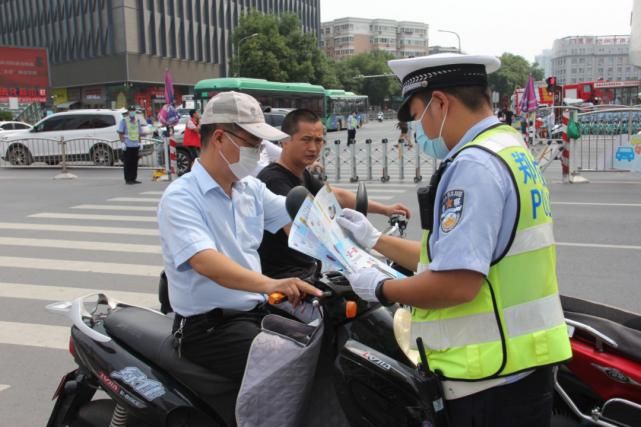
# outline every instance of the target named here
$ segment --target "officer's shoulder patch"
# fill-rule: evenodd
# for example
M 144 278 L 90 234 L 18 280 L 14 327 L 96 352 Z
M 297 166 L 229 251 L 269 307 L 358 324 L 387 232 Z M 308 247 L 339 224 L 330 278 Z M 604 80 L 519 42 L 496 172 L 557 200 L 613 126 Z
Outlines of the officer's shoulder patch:
M 455 190 L 450 190 L 444 193 L 442 200 L 440 222 L 440 227 L 442 232 L 447 233 L 454 229 L 460 221 L 462 215 L 464 202 L 464 190 L 453 189 Z

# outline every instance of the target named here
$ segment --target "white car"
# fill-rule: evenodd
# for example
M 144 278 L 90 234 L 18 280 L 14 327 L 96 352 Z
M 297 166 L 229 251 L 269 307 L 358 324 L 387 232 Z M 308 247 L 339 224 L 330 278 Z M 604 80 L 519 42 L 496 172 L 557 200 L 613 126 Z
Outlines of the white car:
M 30 124 L 22 122 L 16 121 L 0 121 L 0 133 L 5 134 L 4 132 L 11 132 L 17 130 L 29 130 L 33 127 Z
M 94 109 L 92 110 L 75 110 L 51 115 L 38 122 L 33 128 L 27 131 L 6 136 L 0 135 L 0 157 L 14 165 L 29 165 L 34 162 L 44 162 L 48 164 L 58 164 L 62 159 L 61 137 L 65 140 L 66 155 L 68 161 L 92 161 L 95 165 L 110 166 L 122 156 L 122 144 L 116 131 L 119 124 L 123 117 L 120 112 L 106 109 Z M 153 142 L 142 142 L 140 153 L 140 158 L 153 153 Z M 143 137 L 149 132 L 146 125 L 143 129 Z

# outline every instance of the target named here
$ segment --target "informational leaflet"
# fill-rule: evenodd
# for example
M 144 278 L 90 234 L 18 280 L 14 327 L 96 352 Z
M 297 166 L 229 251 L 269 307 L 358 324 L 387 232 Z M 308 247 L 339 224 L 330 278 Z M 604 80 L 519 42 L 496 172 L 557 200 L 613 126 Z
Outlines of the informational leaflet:
M 350 273 L 366 268 L 375 267 L 391 277 L 400 278 L 405 277 L 384 262 L 374 257 L 357 245 L 336 222 L 335 218 L 340 215 L 342 210 L 328 184 L 326 184 L 317 194 L 315 198 L 309 196 L 301 207 L 294 221 L 289 237 L 289 246 L 321 261 L 323 265 L 323 271 L 335 270 Z

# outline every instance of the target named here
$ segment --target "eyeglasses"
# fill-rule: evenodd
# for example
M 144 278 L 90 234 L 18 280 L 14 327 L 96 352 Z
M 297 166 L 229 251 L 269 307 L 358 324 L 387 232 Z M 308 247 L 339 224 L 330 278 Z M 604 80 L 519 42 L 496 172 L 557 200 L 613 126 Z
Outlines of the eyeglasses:
M 230 131 L 226 130 L 224 130 L 224 132 L 232 135 L 240 140 L 247 146 L 249 146 L 249 148 L 253 148 L 259 150 L 261 146 L 261 145 L 262 140 L 257 142 L 252 144 L 251 142 L 244 138 L 243 138 L 236 134 Z

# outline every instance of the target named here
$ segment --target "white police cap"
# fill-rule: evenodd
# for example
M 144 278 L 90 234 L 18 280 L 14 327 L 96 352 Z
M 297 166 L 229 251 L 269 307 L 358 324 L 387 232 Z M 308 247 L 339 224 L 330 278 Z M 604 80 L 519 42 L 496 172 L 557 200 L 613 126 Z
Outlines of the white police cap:
M 426 89 L 432 90 L 452 87 L 471 86 L 487 86 L 487 75 L 499 69 L 501 60 L 493 56 L 485 55 L 467 55 L 455 53 L 442 53 L 427 56 L 403 59 L 389 60 L 388 65 L 401 81 L 403 102 L 398 112 L 398 119 L 402 121 L 412 121 L 409 111 L 409 101 L 414 93 Z

